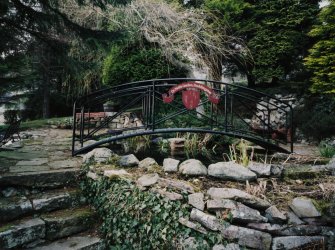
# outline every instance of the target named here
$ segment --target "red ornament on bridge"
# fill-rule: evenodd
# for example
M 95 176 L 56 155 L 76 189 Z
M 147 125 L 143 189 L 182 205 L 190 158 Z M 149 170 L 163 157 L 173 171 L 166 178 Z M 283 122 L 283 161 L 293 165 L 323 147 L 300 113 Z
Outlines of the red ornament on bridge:
M 208 98 L 211 103 L 218 104 L 220 100 L 219 96 L 214 90 L 207 86 L 199 83 L 193 82 L 187 82 L 176 85 L 169 90 L 167 94 L 163 94 L 162 96 L 164 104 L 165 103 L 171 103 L 174 99 L 174 94 L 180 91 L 182 91 L 182 99 L 183 103 L 186 108 L 186 109 L 191 110 L 195 109 L 199 104 L 200 102 L 200 91 L 201 91 L 205 92 L 208 97 Z

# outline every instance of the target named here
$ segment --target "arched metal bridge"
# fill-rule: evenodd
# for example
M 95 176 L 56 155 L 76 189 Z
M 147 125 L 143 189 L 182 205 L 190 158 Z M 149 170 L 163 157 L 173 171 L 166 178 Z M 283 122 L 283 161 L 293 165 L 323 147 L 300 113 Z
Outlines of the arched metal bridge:
M 128 83 L 109 88 L 103 89 L 81 98 L 74 103 L 73 112 L 73 134 L 72 155 L 78 155 L 106 143 L 137 136 L 180 132 L 209 133 L 224 135 L 239 138 L 243 138 L 271 151 L 286 152 L 293 151 L 292 107 L 288 103 L 266 94 L 246 87 L 215 81 L 184 78 L 180 79 L 158 79 Z M 281 124 L 274 123 L 271 115 L 274 111 L 281 114 Z M 109 102 L 114 104 L 114 110 L 104 111 L 103 105 Z M 289 144 L 289 149 L 284 149 L 283 144 Z

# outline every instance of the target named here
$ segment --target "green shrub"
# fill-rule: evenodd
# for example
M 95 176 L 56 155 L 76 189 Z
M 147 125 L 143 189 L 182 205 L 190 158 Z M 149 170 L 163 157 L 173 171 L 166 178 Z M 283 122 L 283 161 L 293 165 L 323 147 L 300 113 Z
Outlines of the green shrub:
M 319 150 L 320 154 L 322 157 L 331 158 L 335 155 L 335 146 L 331 145 L 326 141 L 321 141 L 319 145 Z
M 115 178 L 111 179 L 104 177 L 96 181 L 86 179 L 82 184 L 83 191 L 90 203 L 93 204 L 103 222 L 101 228 L 102 233 L 106 243 L 110 249 L 176 249 L 178 242 L 181 238 L 195 237 L 200 249 L 209 249 L 209 246 L 222 241 L 220 234 L 212 233 L 204 235 L 180 224 L 177 220 L 181 217 L 189 217 L 191 208 L 187 204 L 183 204 L 179 201 L 170 201 L 157 194 L 151 192 L 140 190 L 134 184 L 129 181 Z M 204 239 L 210 245 L 204 245 Z
M 156 48 L 140 49 L 135 45 L 130 46 L 113 46 L 109 54 L 106 58 L 104 62 L 102 76 L 103 83 L 107 85 L 113 86 L 134 81 L 146 80 L 158 78 L 183 77 L 186 75 L 186 70 L 174 66 L 168 63 L 162 54 L 161 50 Z

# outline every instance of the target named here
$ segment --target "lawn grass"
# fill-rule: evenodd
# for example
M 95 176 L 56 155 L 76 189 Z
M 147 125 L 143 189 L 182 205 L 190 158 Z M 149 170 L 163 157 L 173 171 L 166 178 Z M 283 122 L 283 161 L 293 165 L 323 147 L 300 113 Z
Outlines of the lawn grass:
M 44 119 L 40 119 L 27 121 L 23 121 L 21 124 L 20 129 L 21 131 L 25 130 L 43 128 L 48 127 L 52 124 L 55 124 L 60 123 L 66 119 L 70 119 L 70 117 L 55 117 L 57 118 Z M 0 125 L 0 129 L 2 130 L 7 128 L 9 126 L 7 125 Z

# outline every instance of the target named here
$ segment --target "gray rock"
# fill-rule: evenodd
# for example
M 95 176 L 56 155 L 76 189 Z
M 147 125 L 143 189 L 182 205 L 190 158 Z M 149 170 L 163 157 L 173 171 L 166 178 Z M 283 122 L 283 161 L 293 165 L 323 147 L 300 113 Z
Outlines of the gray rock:
M 271 165 L 271 175 L 273 176 L 280 177 L 282 175 L 284 168 L 282 165 Z
M 272 206 L 265 210 L 265 215 L 269 220 L 269 222 L 274 223 L 284 223 L 287 219 L 285 215 L 277 209 L 277 207 L 273 205 L 274 206 Z
M 155 159 L 148 157 L 146 158 L 141 161 L 140 161 L 138 166 L 141 168 L 144 168 L 148 170 L 152 170 L 152 168 L 159 166 Z
M 247 227 L 250 228 L 261 231 L 267 232 L 271 234 L 278 234 L 278 232 L 284 228 L 286 227 L 281 225 L 276 224 L 264 223 L 249 223 L 248 222 Z
M 222 227 L 219 220 L 214 216 L 203 212 L 197 209 L 193 208 L 191 212 L 190 218 L 193 220 L 198 222 L 205 227 L 213 231 L 219 231 Z
M 99 162 L 99 163 L 108 161 L 109 159 L 113 154 L 113 153 L 110 149 L 106 148 L 96 148 L 84 155 L 83 159 L 83 163 L 87 163 L 91 160 L 94 160 L 95 162 Z
M 103 175 L 107 177 L 117 177 L 119 178 L 124 177 L 129 177 L 130 175 L 126 170 L 122 169 L 117 169 L 113 170 L 104 170 L 104 174 Z
M 193 186 L 186 182 L 179 180 L 167 179 L 163 178 L 159 178 L 158 185 L 159 183 L 159 186 L 168 188 L 173 189 L 179 190 L 179 191 L 187 193 L 194 193 L 194 189 Z
M 203 165 L 201 161 L 194 159 L 190 159 L 181 163 L 179 167 L 179 172 L 180 172 L 185 175 L 194 176 L 202 176 L 207 175 L 207 168 Z
M 21 221 L 17 224 L 9 223 L 9 225 L 1 226 L 6 229 L 0 232 L 0 245 L 2 249 L 15 248 L 21 248 L 22 245 L 31 242 L 45 237 L 45 225 L 44 221 L 38 218 L 30 219 Z
M 238 202 L 234 202 L 234 207 L 230 208 L 232 204 L 227 204 L 229 208 L 228 208 L 232 217 L 233 222 L 241 223 L 258 222 L 266 222 L 269 220 L 261 215 L 259 211 L 246 206 L 243 204 Z M 224 219 L 224 216 L 220 215 L 223 213 L 225 216 L 226 212 L 227 211 L 223 211 L 221 212 L 217 212 L 217 217 Z
M 212 249 L 213 250 L 240 250 L 240 246 L 239 245 L 234 243 L 229 243 L 231 244 L 228 244 L 225 246 L 221 244 L 219 245 L 214 245 Z
M 1 192 L 3 196 L 7 198 L 10 197 L 15 196 L 17 194 L 17 190 L 15 188 L 11 187 L 6 187 L 8 188 L 4 188 Z
M 178 221 L 183 225 L 187 227 L 197 231 L 204 234 L 207 234 L 207 230 L 204 228 L 198 223 L 192 222 L 185 218 L 180 217 Z
M 251 171 L 247 168 L 232 161 L 230 162 L 220 162 L 213 164 L 209 165 L 208 170 L 208 175 L 211 176 L 225 180 L 247 181 L 255 180 L 257 177 L 255 173 Z
M 164 197 L 171 201 L 183 200 L 183 196 L 180 194 L 173 192 L 169 192 L 165 190 L 161 189 L 154 189 L 154 188 L 150 190 L 153 192 L 158 193 Z
M 293 199 L 291 205 L 290 203 L 290 207 L 299 218 L 310 217 L 317 217 L 321 216 L 320 212 L 317 210 L 311 200 L 306 198 L 300 197 Z
M 178 166 L 180 162 L 181 161 L 171 158 L 165 158 L 163 162 L 163 168 L 165 172 L 170 172 L 170 173 L 174 172 L 178 172 Z
M 277 237 L 273 238 L 272 247 L 273 250 L 280 250 L 284 249 L 287 250 L 293 249 L 297 249 L 301 248 L 310 244 L 315 244 L 313 249 L 323 249 L 324 241 L 325 243 L 325 238 L 322 236 L 288 236 L 286 237 Z
M 72 210 L 74 209 L 57 211 L 52 213 L 47 214 L 42 216 L 42 218 L 45 222 L 46 235 L 46 239 L 53 240 L 61 238 L 77 233 L 84 231 L 88 229 L 93 225 L 94 221 L 94 213 L 90 210 L 86 208 L 80 208 Z
M 91 236 L 74 236 L 76 237 L 71 237 L 64 239 L 63 239 L 56 241 L 44 246 L 33 248 L 33 250 L 58 250 L 62 249 L 73 250 L 101 250 L 105 249 L 103 242 L 100 238 L 95 237 Z
M 189 195 L 188 196 L 188 204 L 189 204 L 198 209 L 202 211 L 204 210 L 205 205 L 204 198 L 204 194 L 202 193 L 194 193 Z
M 233 201 L 228 199 L 216 199 L 212 200 L 208 200 L 207 203 L 207 209 L 210 211 L 214 211 L 214 212 L 219 210 L 228 209 L 232 209 L 236 208 L 236 202 Z
M 158 174 L 156 173 L 152 174 L 149 174 L 141 176 L 137 181 L 137 184 L 142 187 L 148 187 L 153 185 L 157 183 L 159 178 Z
M 249 170 L 250 170 L 257 174 L 258 177 L 267 177 L 271 175 L 271 166 L 270 164 L 266 164 L 255 162 L 250 162 L 248 166 Z
M 300 220 L 300 219 L 294 212 L 288 211 L 286 214 L 286 215 L 288 219 L 288 224 L 291 225 L 296 225 L 307 224 L 304 221 Z
M 311 225 L 298 225 L 294 226 L 291 226 L 283 228 L 277 232 L 277 235 L 284 236 L 307 236 L 311 235 L 330 236 L 334 236 L 335 234 L 335 228 L 325 226 Z
M 271 206 L 270 203 L 264 200 L 249 194 L 243 191 L 237 189 L 229 188 L 210 188 L 207 192 L 211 199 L 230 199 L 238 201 L 253 208 L 260 209 L 266 209 Z
M 125 167 L 133 167 L 138 166 L 139 162 L 139 161 L 136 157 L 135 155 L 131 154 L 127 155 L 125 155 L 120 157 L 119 162 L 120 166 Z
M 93 180 L 98 180 L 99 178 L 97 174 L 93 172 L 89 171 L 86 175 L 86 177 L 87 177 Z
M 241 246 L 243 246 L 258 249 L 270 249 L 272 240 L 272 238 L 270 234 L 252 229 L 230 225 L 221 229 L 221 233 L 225 239 L 237 240 L 237 243 Z
M 0 198 L 0 222 L 4 222 L 12 220 L 18 218 L 31 212 L 32 212 L 32 204 L 26 197 L 22 196 L 20 197 L 19 197 Z

